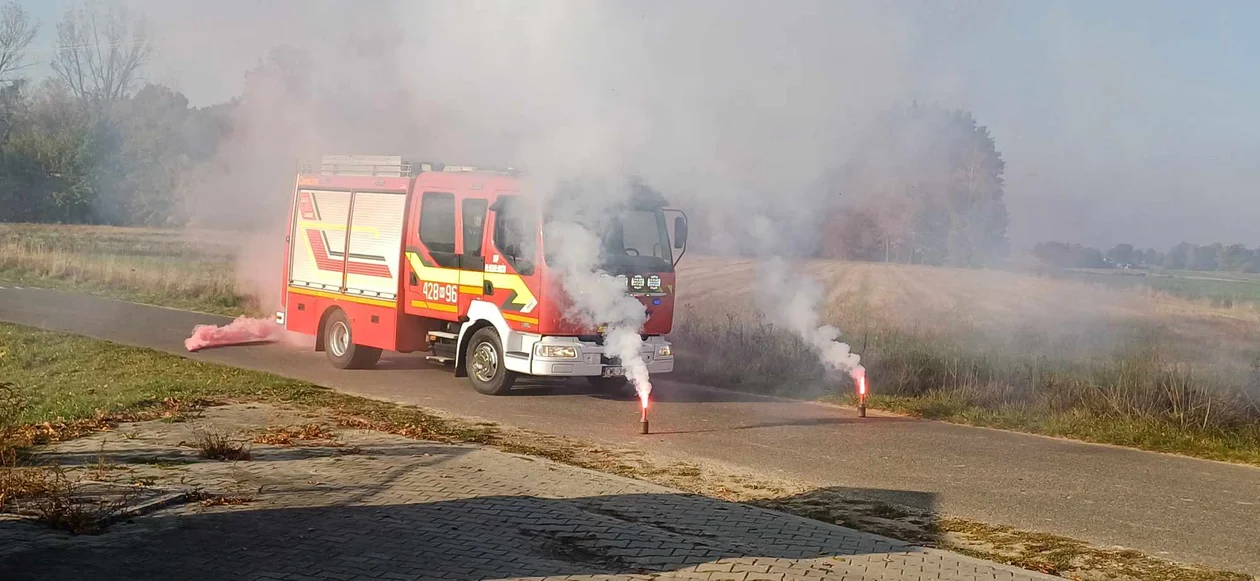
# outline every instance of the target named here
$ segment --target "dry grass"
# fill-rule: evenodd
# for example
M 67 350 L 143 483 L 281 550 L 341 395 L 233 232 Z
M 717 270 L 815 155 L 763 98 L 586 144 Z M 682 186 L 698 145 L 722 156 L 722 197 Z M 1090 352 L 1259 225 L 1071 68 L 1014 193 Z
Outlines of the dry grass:
M 128 508 L 138 496 L 138 489 L 131 487 L 111 487 L 112 494 L 89 491 L 88 487 L 97 484 L 87 479 L 93 474 L 90 470 L 82 477 L 72 478 L 66 470 L 56 464 L 47 466 L 0 466 L 0 511 L 14 510 L 34 517 L 36 521 L 53 528 L 77 534 L 97 533 Z
M 244 492 L 242 484 L 238 482 L 229 493 L 212 493 L 202 490 L 193 491 L 188 496 L 189 502 L 195 502 L 204 507 L 227 506 L 239 506 L 251 503 L 258 499 L 257 491 Z
M 84 494 L 80 489 L 82 483 L 71 479 L 64 470 L 57 466 L 50 467 L 20 468 L 12 470 L 23 474 L 19 478 L 23 480 L 23 493 L 13 498 L 22 500 L 38 521 L 52 528 L 79 534 L 99 532 L 112 519 L 126 510 L 133 502 L 136 495 L 123 488 L 123 494 L 113 495 Z
M 827 281 L 829 292 L 824 305 L 826 321 L 846 331 L 845 339 L 864 357 L 874 395 L 870 405 L 925 417 L 1026 431 L 1260 465 L 1260 320 L 1246 308 L 1220 312 L 1192 301 L 1008 273 L 816 261 L 801 268 Z M 828 377 L 814 353 L 794 335 L 756 312 L 760 304 L 750 291 L 757 264 L 700 258 L 680 274 L 682 305 L 671 338 L 677 346 L 676 376 L 689 380 L 784 396 L 852 401 L 848 378 Z
M 5 510 L 12 501 L 38 493 L 43 487 L 44 478 L 34 469 L 20 466 L 15 463 L 7 465 L 0 466 L 0 511 Z
M 103 293 L 148 302 L 232 314 L 250 308 L 249 300 L 235 288 L 235 264 L 222 236 L 208 233 L 82 226 L 0 225 L 0 277 L 20 282 L 38 281 L 41 285 Z
M 22 413 L 26 406 L 25 399 L 18 392 L 15 386 L 10 383 L 0 382 L 0 467 L 12 465 L 16 460 L 18 450 L 29 444 L 28 436 L 19 421 Z
M 202 457 L 209 459 L 225 461 L 247 461 L 251 459 L 251 441 L 234 438 L 232 434 L 218 431 L 212 428 L 199 428 L 192 431 L 193 441 L 186 444 L 199 450 Z

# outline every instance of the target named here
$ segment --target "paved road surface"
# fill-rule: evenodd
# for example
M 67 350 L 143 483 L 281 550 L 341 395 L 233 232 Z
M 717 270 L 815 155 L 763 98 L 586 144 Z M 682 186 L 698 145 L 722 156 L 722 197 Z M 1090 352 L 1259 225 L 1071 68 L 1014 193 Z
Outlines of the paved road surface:
M 358 453 L 309 441 L 300 447 L 255 446 L 250 462 L 197 461 L 194 453 L 176 443 L 187 437 L 187 427 L 146 421 L 121 427 L 136 437 L 125 440 L 102 434 L 56 446 L 57 453 L 79 458 L 101 456 L 165 485 L 186 481 L 219 493 L 238 485 L 262 490 L 252 502 L 232 507 L 182 506 L 112 527 L 101 535 L 68 536 L 34 524 L 0 520 L 0 579 L 134 581 L 225 579 L 284 581 L 311 579 L 351 581 L 435 579 L 459 580 L 498 579 L 613 580 L 690 579 L 708 581 L 782 581 L 792 579 L 867 581 L 1052 581 L 1052 577 L 942 551 L 929 549 L 790 515 L 720 501 L 640 482 L 476 447 L 442 445 L 385 434 L 343 429 L 336 437 Z M 247 428 L 265 425 L 277 410 L 244 405 L 215 408 L 199 421 L 221 427 L 240 417 Z M 134 458 L 174 457 L 188 463 L 162 468 L 127 463 Z
M 1102 545 L 1121 545 L 1178 560 L 1203 563 L 1260 576 L 1260 469 L 1104 446 L 901 418 L 855 418 L 851 411 L 813 404 L 767 400 L 706 388 L 659 382 L 652 422 L 655 435 L 639 437 L 635 405 L 590 394 L 578 386 L 556 387 L 504 397 L 481 396 L 444 369 L 429 366 L 416 356 L 386 357 L 376 371 L 340 371 L 329 367 L 321 355 L 285 345 L 210 350 L 191 357 L 309 380 L 350 393 L 441 409 L 525 428 L 629 446 L 650 445 L 660 452 L 732 463 L 826 487 L 855 490 L 869 496 L 992 523 L 1067 535 Z M 195 323 L 222 323 L 222 317 L 131 304 L 74 294 L 9 287 L 0 291 L 0 319 L 183 354 L 182 342 Z

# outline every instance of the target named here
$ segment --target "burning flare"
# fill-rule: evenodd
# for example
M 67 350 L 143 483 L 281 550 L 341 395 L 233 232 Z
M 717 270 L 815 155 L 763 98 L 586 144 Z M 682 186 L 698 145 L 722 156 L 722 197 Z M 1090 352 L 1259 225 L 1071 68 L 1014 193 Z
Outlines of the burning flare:
M 205 325 L 196 325 L 191 336 L 185 340 L 185 346 L 188 351 L 193 352 L 207 348 L 258 343 L 267 343 L 279 341 L 283 336 L 283 329 L 273 320 L 264 318 L 260 319 L 249 318 L 242 315 L 231 323 L 223 326 Z
M 867 380 L 865 367 L 858 365 L 850 369 L 850 375 L 853 379 L 858 393 L 858 405 L 859 417 L 866 417 Z

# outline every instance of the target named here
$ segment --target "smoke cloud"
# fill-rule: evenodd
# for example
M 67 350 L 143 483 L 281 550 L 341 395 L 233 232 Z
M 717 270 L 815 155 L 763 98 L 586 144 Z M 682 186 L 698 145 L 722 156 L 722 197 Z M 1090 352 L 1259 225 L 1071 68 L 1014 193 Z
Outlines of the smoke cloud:
M 616 184 L 633 174 L 690 214 L 692 254 L 798 257 L 817 249 L 827 207 L 855 202 L 881 187 L 889 170 L 899 184 L 929 183 L 939 156 L 910 147 L 886 155 L 867 146 L 889 109 L 921 103 L 944 110 L 965 109 L 990 131 L 1006 165 L 1004 186 L 1014 249 L 1048 238 L 1104 245 L 1122 241 L 1167 248 L 1182 238 L 1205 242 L 1235 238 L 1255 246 L 1254 224 L 1260 217 L 1251 186 L 1260 179 L 1254 159 L 1260 123 L 1252 107 L 1260 93 L 1229 90 L 1232 76 L 1200 65 L 1210 61 L 1228 71 L 1250 37 L 1236 28 L 1251 19 L 1236 15 L 1225 21 L 1175 6 L 954 2 L 800 1 L 583 2 L 278 0 L 201 3 L 121 0 L 146 15 L 156 36 L 150 79 L 172 83 L 199 106 L 239 98 L 231 114 L 232 131 L 215 160 L 185 185 L 195 226 L 241 230 L 247 288 L 273 297 L 279 290 L 274 278 L 294 169 L 324 153 L 401 154 L 409 159 L 524 168 L 536 197 L 551 196 L 569 182 Z M 931 292 L 934 321 L 992 308 L 1034 330 L 1112 339 L 1098 329 L 1111 323 L 1063 301 L 1036 302 L 1051 294 L 1029 282 L 992 274 L 962 299 Z M 821 351 L 841 348 L 815 310 L 791 326 Z M 561 257 L 573 288 L 603 289 L 590 256 Z M 622 187 L 595 187 L 583 194 L 593 216 L 610 214 L 625 195 Z M 585 317 L 622 321 L 617 303 L 591 299 Z M 1188 21 L 1208 24 L 1202 46 L 1179 45 Z M 981 330 L 996 341 L 1031 330 L 1013 327 Z M 1189 58 L 1175 46 L 1220 55 L 1221 61 Z M 564 216 L 555 223 L 571 222 L 596 235 L 590 223 Z M 1122 317 L 1128 295 L 1107 308 Z M 1035 302 L 1039 313 L 1031 323 L 1025 315 Z M 853 354 L 835 351 L 835 362 Z
M 816 279 L 807 275 L 793 273 L 789 264 L 781 258 L 774 257 L 762 262 L 759 269 L 765 276 L 765 290 L 759 300 L 759 308 L 775 321 L 784 326 L 803 341 L 818 354 L 820 361 L 829 371 L 856 375 L 864 372 L 860 366 L 861 357 L 852 351 L 850 345 L 840 341 L 841 329 L 823 322 L 821 312 L 824 295 L 823 285 Z
M 148 17 L 158 38 L 149 78 L 173 84 L 197 104 L 222 102 L 244 92 L 243 74 L 276 46 L 297 47 L 310 54 L 312 89 L 305 97 L 280 99 L 249 131 L 317 150 L 416 154 L 458 163 L 513 164 L 534 169 L 542 162 L 620 158 L 678 201 L 703 205 L 693 229 L 715 249 L 741 248 L 747 241 L 726 227 L 745 209 L 773 217 L 785 232 L 808 232 L 816 203 L 839 190 L 824 177 L 855 148 L 852 138 L 883 107 L 913 100 L 969 109 L 992 130 L 1006 161 L 1014 247 L 1052 237 L 1105 246 L 1122 239 L 1163 248 L 1187 240 L 1258 243 L 1250 227 L 1260 215 L 1249 188 L 1260 176 L 1246 161 L 1256 149 L 1255 87 L 1230 86 L 1206 61 L 1224 69 L 1255 45 L 1240 28 L 1250 7 L 1234 7 L 1230 17 L 1175 4 L 1053 5 L 965 0 L 953 2 L 554 2 L 530 5 L 507 2 L 353 2 L 337 0 L 199 3 L 125 0 Z M 283 146 L 284 177 L 303 147 Z M 303 138 L 292 119 L 319 130 Z M 329 103 L 316 111 L 302 107 L 303 99 Z M 809 237 L 792 235 L 794 244 L 809 247 Z M 771 195 L 790 204 L 766 203 Z
M 643 304 L 625 293 L 625 282 L 600 268 L 601 260 L 598 252 L 602 245 L 599 237 L 582 225 L 571 221 L 553 221 L 548 224 L 546 233 L 548 248 L 557 248 L 548 255 L 561 274 L 561 284 L 572 302 L 566 316 L 572 320 L 587 325 L 605 327 L 605 347 L 620 360 L 640 399 L 646 402 L 652 388 L 648 371 L 642 352 L 643 346 L 640 330 L 647 319 Z
M 827 181 L 828 170 L 845 158 L 854 133 L 878 110 L 906 97 L 915 25 L 910 8 L 876 3 L 804 2 L 787 11 L 775 3 L 644 3 L 376 2 L 363 6 L 348 2 L 274 2 L 255 12 L 254 4 L 228 1 L 214 6 L 137 2 L 160 32 L 155 68 L 187 90 L 213 94 L 202 71 L 218 84 L 241 87 L 231 137 L 190 195 L 198 225 L 263 229 L 260 220 L 282 213 L 296 163 L 326 153 L 396 154 L 448 163 L 526 167 L 541 191 L 574 178 L 620 179 L 635 173 L 683 208 L 694 208 L 696 244 L 718 249 L 748 248 L 744 215 L 769 216 L 786 252 L 813 245 L 819 205 L 830 200 L 837 188 Z M 222 57 L 209 46 L 231 45 Z M 233 68 L 249 69 L 243 82 Z

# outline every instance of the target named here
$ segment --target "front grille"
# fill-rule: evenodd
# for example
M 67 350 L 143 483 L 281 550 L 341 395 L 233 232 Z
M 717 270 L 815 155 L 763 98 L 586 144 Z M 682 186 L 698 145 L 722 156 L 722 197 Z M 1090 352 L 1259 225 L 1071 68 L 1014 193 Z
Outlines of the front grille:
M 601 355 L 601 364 L 606 365 L 619 366 L 621 365 L 621 361 L 619 357 L 610 357 L 606 355 Z

